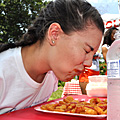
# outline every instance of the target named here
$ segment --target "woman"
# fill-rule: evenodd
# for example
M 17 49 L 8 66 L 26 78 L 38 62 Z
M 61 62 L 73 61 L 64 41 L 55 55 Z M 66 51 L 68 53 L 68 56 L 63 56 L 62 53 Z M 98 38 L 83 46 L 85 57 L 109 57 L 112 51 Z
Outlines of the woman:
M 21 41 L 16 43 L 10 44 L 5 44 L 0 47 L 0 68 L 1 66 L 0 73 L 0 114 L 12 111 L 29 107 L 34 105 L 39 104 L 48 100 L 54 90 L 56 90 L 57 83 L 57 79 L 64 81 L 68 81 L 72 79 L 75 75 L 79 75 L 86 67 L 91 66 L 93 56 L 96 52 L 100 44 L 104 30 L 104 26 L 103 21 L 98 11 L 87 2 L 83 0 L 55 0 L 54 2 L 50 2 L 45 9 L 42 10 L 37 18 L 30 28 L 29 27 L 28 31 L 23 37 Z
M 117 28 L 113 27 L 109 28 L 105 33 L 103 42 L 102 47 L 102 51 L 103 57 L 106 63 L 106 55 L 109 48 L 114 41 L 115 40 L 114 35 L 116 31 L 117 30 L 119 30 Z
M 109 48 L 114 41 L 115 40 L 114 35 L 115 33 L 118 29 L 116 27 L 112 27 L 110 28 L 105 32 L 104 37 L 103 43 L 102 46 L 102 51 L 103 57 L 106 63 L 106 56 Z M 107 71 L 106 70 L 105 75 L 107 75 Z

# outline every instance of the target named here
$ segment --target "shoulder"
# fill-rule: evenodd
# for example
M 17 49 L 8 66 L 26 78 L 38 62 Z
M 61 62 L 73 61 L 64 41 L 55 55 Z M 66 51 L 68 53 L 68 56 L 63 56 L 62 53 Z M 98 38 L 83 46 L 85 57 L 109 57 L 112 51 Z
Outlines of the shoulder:
M 106 49 L 104 48 L 109 49 L 110 46 L 106 44 L 104 44 L 103 46 L 102 44 L 102 49 Z
M 104 45 L 103 47 L 102 45 L 102 53 L 104 53 L 104 54 L 108 52 L 109 47 L 108 47 Z
M 9 49 L 0 53 L 0 62 L 8 59 L 10 60 L 11 57 L 12 59 L 17 51 L 17 53 L 21 50 L 20 46 L 19 48 L 15 48 Z
M 0 78 L 3 72 L 4 74 L 4 76 L 9 74 L 10 76 L 10 73 L 13 73 L 11 72 L 15 73 L 16 71 L 15 70 L 17 69 L 16 64 L 15 55 L 16 49 L 9 49 L 1 53 L 0 54 L 0 65 L 1 69 L 0 70 Z

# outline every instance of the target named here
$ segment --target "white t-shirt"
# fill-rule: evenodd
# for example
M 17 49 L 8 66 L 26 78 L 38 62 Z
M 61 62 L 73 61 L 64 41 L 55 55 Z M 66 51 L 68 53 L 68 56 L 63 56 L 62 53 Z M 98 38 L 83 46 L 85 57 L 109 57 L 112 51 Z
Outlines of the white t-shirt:
M 110 46 L 106 44 L 102 45 L 102 47 L 104 47 L 108 49 L 110 48 Z
M 44 102 L 48 100 L 51 95 L 53 91 L 57 90 L 58 82 L 58 80 L 52 71 L 49 71 L 46 75 L 42 83 L 38 83 L 36 82 L 31 78 L 30 77 L 25 70 L 22 59 L 21 52 L 21 47 L 18 48 L 10 49 L 1 53 L 0 54 L 0 114 L 7 113 L 5 112 L 10 112 L 15 110 L 27 108 Z

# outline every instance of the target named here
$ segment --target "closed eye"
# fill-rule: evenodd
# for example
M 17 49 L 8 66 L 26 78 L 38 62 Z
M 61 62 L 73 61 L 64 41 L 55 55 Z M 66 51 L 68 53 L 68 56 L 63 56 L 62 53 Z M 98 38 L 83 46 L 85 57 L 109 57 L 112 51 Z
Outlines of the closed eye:
M 84 49 L 84 50 L 87 55 L 90 51 L 89 51 L 86 49 Z
M 86 44 L 89 48 L 84 49 L 86 53 L 89 53 L 90 51 L 94 51 L 94 48 L 86 43 Z
M 86 53 L 90 53 L 89 52 L 85 50 Z
M 94 51 L 94 48 L 91 46 L 87 44 L 91 50 L 92 51 Z

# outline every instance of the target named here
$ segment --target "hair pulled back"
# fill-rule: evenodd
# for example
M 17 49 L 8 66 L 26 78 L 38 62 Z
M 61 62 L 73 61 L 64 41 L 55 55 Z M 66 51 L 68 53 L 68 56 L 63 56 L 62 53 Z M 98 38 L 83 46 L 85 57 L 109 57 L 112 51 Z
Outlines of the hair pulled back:
M 111 45 L 113 42 L 112 38 L 111 40 L 111 35 L 114 29 L 115 30 L 119 30 L 115 27 L 113 27 L 109 28 L 105 33 L 104 36 L 103 45 L 106 44 L 109 46 L 111 46 Z
M 42 9 L 39 15 L 35 20 L 33 24 L 29 27 L 27 33 L 24 34 L 21 40 L 21 41 L 14 43 L 10 43 L 2 45 L 1 44 L 0 51 L 1 52 L 10 48 L 12 48 L 22 46 L 22 47 L 34 44 L 35 43 L 39 40 L 40 40 L 40 44 L 42 44 L 44 40 L 46 33 L 49 27 L 52 23 L 59 23 L 61 27 L 65 34 L 68 34 L 73 31 L 77 31 L 82 30 L 86 28 L 88 24 L 88 21 L 92 21 L 90 22 L 93 23 L 104 33 L 104 26 L 103 21 L 99 12 L 86 1 L 84 0 L 55 0 L 54 2 L 52 1 L 45 7 L 47 8 Z

